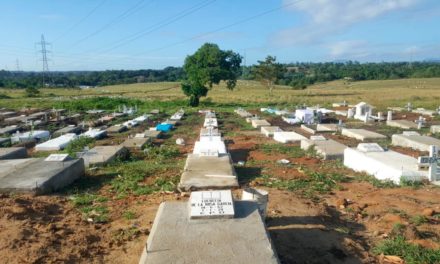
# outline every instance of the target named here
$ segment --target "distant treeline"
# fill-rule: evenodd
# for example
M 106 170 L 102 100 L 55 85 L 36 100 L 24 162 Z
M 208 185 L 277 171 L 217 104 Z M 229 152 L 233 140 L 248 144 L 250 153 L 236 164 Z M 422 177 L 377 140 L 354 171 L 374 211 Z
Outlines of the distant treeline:
M 290 86 L 296 89 L 303 89 L 312 84 L 319 82 L 331 81 L 341 79 L 346 79 L 347 81 L 378 80 L 409 78 L 423 78 L 440 77 L 440 63 L 434 62 L 416 62 L 410 63 L 406 62 L 380 63 L 362 63 L 349 61 L 342 63 L 336 63 L 332 62 L 326 63 L 298 63 L 284 64 L 284 70 L 281 76 L 277 79 L 277 84 Z M 255 77 L 252 65 L 243 69 L 243 79 L 254 80 Z
M 349 61 L 341 63 L 332 62 L 326 63 L 297 63 L 283 64 L 283 70 L 276 83 L 282 85 L 288 85 L 295 89 L 303 89 L 312 84 L 319 82 L 323 82 L 341 79 L 346 79 L 347 81 L 376 80 L 396 79 L 405 78 L 423 78 L 440 77 L 440 63 L 436 62 L 415 62 L 411 63 L 405 62 L 383 63 L 362 63 Z M 82 86 L 99 86 L 148 82 L 179 81 L 185 79 L 185 73 L 181 67 L 168 67 L 161 70 L 121 70 L 52 72 L 46 77 L 45 86 L 56 87 L 76 88 Z M 22 72 L 0 71 L 0 87 L 11 88 L 28 88 L 33 87 L 37 88 L 42 87 L 42 72 Z M 243 66 L 240 79 L 249 80 L 255 80 L 254 65 L 250 66 Z
M 95 71 L 78 71 L 52 72 L 46 74 L 44 83 L 46 87 L 55 87 L 76 88 L 82 86 L 100 86 L 120 84 L 125 84 L 149 82 L 180 81 L 184 75 L 183 69 L 180 67 L 168 67 L 161 70 L 117 70 Z M 41 72 L 15 72 L 2 70 L 0 73 L 0 87 L 9 88 L 39 88 L 43 86 L 43 76 Z

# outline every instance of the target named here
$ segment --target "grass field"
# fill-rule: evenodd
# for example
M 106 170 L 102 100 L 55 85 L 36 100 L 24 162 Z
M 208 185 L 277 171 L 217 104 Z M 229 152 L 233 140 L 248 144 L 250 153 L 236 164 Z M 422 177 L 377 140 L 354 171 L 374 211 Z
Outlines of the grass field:
M 343 81 L 335 81 L 313 85 L 304 90 L 294 90 L 287 86 L 277 86 L 270 97 L 268 90 L 258 82 L 250 81 L 239 81 L 235 90 L 231 92 L 223 84 L 214 87 L 202 101 L 207 105 L 211 102 L 220 105 L 256 105 L 269 105 L 287 107 L 292 107 L 299 104 L 318 104 L 328 107 L 331 103 L 345 100 L 350 103 L 356 103 L 360 101 L 365 101 L 375 106 L 381 111 L 388 106 L 402 106 L 408 102 L 412 102 L 415 107 L 435 108 L 439 107 L 440 91 L 440 78 L 430 78 L 428 79 L 407 79 L 376 81 L 364 81 L 347 83 Z M 121 96 L 150 101 L 166 101 L 177 100 L 183 102 L 185 97 L 180 88 L 180 83 L 163 82 L 161 83 L 149 83 L 122 85 L 108 86 L 85 90 L 69 89 L 41 89 L 41 98 L 24 98 L 24 90 L 0 89 L 0 93 L 12 97 L 12 99 L 0 99 L 0 106 L 18 109 L 25 106 L 40 107 L 51 107 L 54 101 L 70 100 L 74 98 L 101 96 Z

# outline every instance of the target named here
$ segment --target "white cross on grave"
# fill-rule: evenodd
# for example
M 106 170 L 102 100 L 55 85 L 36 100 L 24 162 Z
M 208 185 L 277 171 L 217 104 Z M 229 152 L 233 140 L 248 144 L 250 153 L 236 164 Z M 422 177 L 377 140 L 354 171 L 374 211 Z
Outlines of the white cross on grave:
M 421 116 L 419 116 L 418 120 L 415 121 L 416 124 L 417 122 L 418 128 L 419 129 L 421 129 L 425 123 L 425 119 Z
M 436 146 L 432 145 L 430 147 L 429 156 L 422 156 L 418 158 L 419 167 L 427 167 L 429 166 L 428 176 L 430 181 L 432 182 L 437 181 L 437 166 L 438 162 L 440 159 L 440 157 L 438 157 L 438 150 Z
M 190 219 L 219 218 L 234 218 L 234 206 L 233 201 L 232 194 L 230 190 L 221 190 L 219 191 L 200 191 L 192 192 L 190 198 L 189 202 L 190 210 Z

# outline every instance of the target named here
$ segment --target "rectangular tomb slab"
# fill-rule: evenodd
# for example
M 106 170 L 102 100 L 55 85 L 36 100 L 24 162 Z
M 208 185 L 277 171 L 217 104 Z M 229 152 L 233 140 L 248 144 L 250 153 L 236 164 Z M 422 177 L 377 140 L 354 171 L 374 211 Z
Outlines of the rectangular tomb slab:
M 274 132 L 274 140 L 283 143 L 289 143 L 298 142 L 304 139 L 306 139 L 307 138 L 295 132 L 292 132 L 284 131 L 282 132 Z
M 0 129 L 0 135 L 7 134 L 11 134 L 17 132 L 20 128 L 19 126 L 15 125 L 10 125 L 12 126 L 8 126 L 1 128 Z
M 145 145 L 147 145 L 150 141 L 151 143 L 152 138 L 140 138 L 136 137 L 134 138 L 130 138 L 125 140 L 121 145 L 127 148 L 132 149 L 143 149 Z
M 393 135 L 392 136 L 392 144 L 396 146 L 406 147 L 421 151 L 429 151 L 429 149 L 430 145 L 434 145 L 438 147 L 439 149 L 440 145 L 440 140 L 432 137 L 419 135 L 415 134 L 411 135 L 412 134 L 395 134 Z
M 62 128 L 54 132 L 53 135 L 54 137 L 58 137 L 65 134 L 70 133 L 75 133 L 75 134 L 80 132 L 81 130 L 81 128 L 77 126 L 69 126 Z
M 432 125 L 430 128 L 430 132 L 433 133 L 440 133 L 440 125 Z
M 17 192 L 39 194 L 43 194 L 52 192 L 62 188 L 68 185 L 78 178 L 84 175 L 85 171 L 84 163 L 82 159 L 73 159 L 65 161 L 46 161 L 42 158 L 33 158 L 29 159 L 0 160 L 0 183 L 0 193 L 11 192 Z
M 139 262 L 141 264 L 196 263 L 208 263 L 227 264 L 232 263 L 243 264 L 247 263 L 262 264 L 275 264 L 279 262 L 255 202 L 251 201 L 234 201 L 235 217 L 230 219 L 190 219 L 188 206 L 187 202 L 165 202 L 160 205 L 151 231 Z
M 217 156 L 202 156 L 195 154 L 188 154 L 186 162 L 179 185 L 179 188 L 185 190 L 221 189 L 228 188 L 238 187 L 237 177 L 229 154 L 225 154 Z
M 199 219 L 208 218 L 212 219 L 217 218 L 234 218 L 234 210 L 232 194 L 231 190 L 219 190 L 217 191 L 200 191 L 192 192 L 190 198 L 190 219 Z
M 273 136 L 274 134 L 274 132 L 282 132 L 282 130 L 277 126 L 264 126 L 262 127 L 261 128 L 261 133 L 265 135 L 267 137 Z
M 386 139 L 386 136 L 378 133 L 363 129 L 353 129 L 343 128 L 341 134 L 344 136 L 350 137 L 362 141 L 374 139 Z
M 385 151 L 380 151 L 374 150 L 370 152 L 352 148 L 346 148 L 344 151 L 344 165 L 358 172 L 365 172 L 381 180 L 390 180 L 397 184 L 399 184 L 402 178 L 409 180 L 418 180 L 427 179 L 428 173 L 425 171 L 418 170 L 418 160 L 414 158 L 391 150 Z
M 0 160 L 15 159 L 22 159 L 27 157 L 27 153 L 26 148 L 22 147 L 10 147 L 8 148 L 0 148 Z
M 387 126 L 396 127 L 404 129 L 417 129 L 418 127 L 418 125 L 414 122 L 413 122 L 406 120 L 390 120 L 386 122 Z
M 159 138 L 161 136 L 162 132 L 163 131 L 151 130 L 145 130 L 144 132 L 144 136 L 148 138 L 154 138 L 152 139 Z
M 5 146 L 10 145 L 11 141 L 10 138 L 1 138 L 0 136 L 0 146 Z
M 114 125 L 106 129 L 106 132 L 110 134 L 120 133 L 126 131 L 128 129 L 127 126 L 123 125 Z
M 331 139 L 318 140 L 306 139 L 305 140 L 301 140 L 301 148 L 304 150 L 308 150 L 312 145 L 317 154 L 323 158 L 325 160 L 331 160 L 340 159 L 342 160 L 344 156 L 344 150 L 348 147 L 338 142 Z
M 263 119 L 259 119 L 255 120 L 251 120 L 252 127 L 257 128 L 259 128 L 263 126 L 271 126 L 271 124 L 267 121 Z
M 128 152 L 126 148 L 120 145 L 116 146 L 96 146 L 83 155 L 82 157 L 84 161 L 86 167 L 95 166 L 102 166 L 118 158 L 124 158 L 127 156 Z

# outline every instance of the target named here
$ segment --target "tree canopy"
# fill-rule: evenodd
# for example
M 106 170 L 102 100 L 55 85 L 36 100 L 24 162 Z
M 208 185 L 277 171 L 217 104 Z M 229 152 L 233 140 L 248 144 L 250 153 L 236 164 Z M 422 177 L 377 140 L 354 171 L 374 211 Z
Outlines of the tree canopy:
M 272 95 L 273 88 L 275 83 L 276 83 L 279 78 L 282 78 L 282 74 L 284 73 L 285 69 L 286 68 L 282 65 L 276 62 L 276 57 L 270 56 L 269 54 L 264 61 L 258 61 L 258 65 L 256 65 L 254 69 L 255 73 L 255 77 L 262 82 L 265 86 L 269 88 L 270 94 Z
M 206 96 L 208 92 L 213 86 L 214 84 L 218 84 L 222 81 L 226 81 L 227 88 L 231 90 L 235 87 L 237 79 L 240 73 L 241 55 L 230 50 L 225 51 L 220 49 L 217 44 L 205 43 L 192 55 L 187 56 L 183 68 L 186 75 L 186 79 L 182 84 L 182 89 L 186 96 L 190 97 L 189 104 L 192 106 L 198 106 L 200 97 Z

